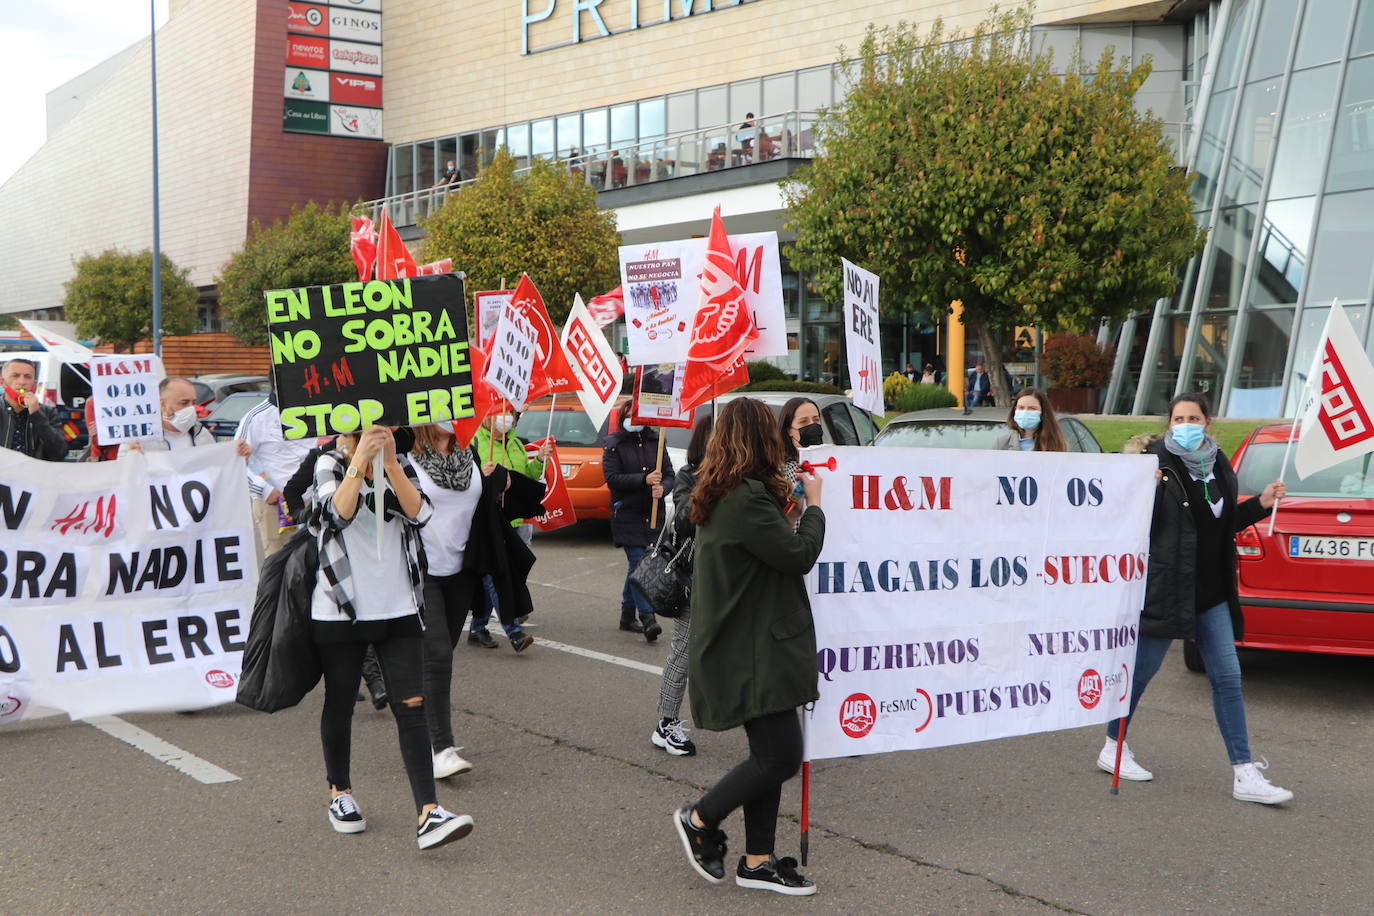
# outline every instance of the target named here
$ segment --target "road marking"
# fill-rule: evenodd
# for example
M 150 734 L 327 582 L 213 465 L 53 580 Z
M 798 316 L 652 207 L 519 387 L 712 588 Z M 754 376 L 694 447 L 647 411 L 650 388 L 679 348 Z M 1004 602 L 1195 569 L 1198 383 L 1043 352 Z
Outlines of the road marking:
M 617 665 L 661 677 L 663 672 L 662 668 L 645 663 L 551 640 L 541 637 L 535 642 L 535 646 L 545 647 L 591 659 Z
M 143 729 L 115 716 L 101 716 L 84 720 L 90 725 L 124 742 L 204 784 L 215 784 L 239 781 L 239 777 L 213 764 L 179 748 Z

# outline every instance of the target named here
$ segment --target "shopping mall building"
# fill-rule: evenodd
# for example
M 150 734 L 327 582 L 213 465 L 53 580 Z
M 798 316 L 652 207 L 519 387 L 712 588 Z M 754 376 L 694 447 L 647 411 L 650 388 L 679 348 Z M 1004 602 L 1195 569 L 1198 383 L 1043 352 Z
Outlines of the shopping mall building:
M 837 59 L 860 43 L 868 26 L 943 17 L 954 28 L 972 28 L 992 4 L 975 0 L 519 0 L 330 0 L 326 2 L 171 0 L 171 18 L 158 34 L 162 245 L 206 292 L 203 325 L 215 326 L 213 278 L 255 221 L 270 222 L 304 201 L 368 201 L 373 212 L 385 207 L 409 239 L 423 236 L 422 219 L 455 187 L 433 188 L 451 159 L 467 180 L 503 145 L 523 164 L 535 157 L 566 159 L 616 215 L 626 244 L 704 234 L 711 209 L 719 203 L 731 231 L 787 231 L 779 180 L 808 165 L 817 110 L 842 102 L 845 87 Z M 1077 44 L 1091 61 L 1110 45 L 1119 56 L 1154 62 L 1137 104 L 1160 118 L 1179 164 L 1199 173 L 1192 190 L 1197 220 L 1212 229 L 1206 249 L 1187 266 L 1177 295 L 1099 334 L 1120 347 L 1106 407 L 1122 412 L 1158 410 L 1174 391 L 1201 387 L 1218 395 L 1224 413 L 1264 417 L 1293 410 L 1292 393 L 1333 299 L 1352 306 L 1359 332 L 1370 338 L 1368 307 L 1374 282 L 1374 0 L 1040 0 L 1035 9 L 1037 40 L 1066 66 Z M 53 315 L 75 256 L 113 246 L 140 249 L 152 240 L 148 42 L 141 42 L 49 94 L 49 141 L 0 191 L 0 311 Z M 783 261 L 791 373 L 810 379 L 844 378 L 839 308 Z M 945 330 L 915 316 L 884 318 L 884 369 L 945 359 Z

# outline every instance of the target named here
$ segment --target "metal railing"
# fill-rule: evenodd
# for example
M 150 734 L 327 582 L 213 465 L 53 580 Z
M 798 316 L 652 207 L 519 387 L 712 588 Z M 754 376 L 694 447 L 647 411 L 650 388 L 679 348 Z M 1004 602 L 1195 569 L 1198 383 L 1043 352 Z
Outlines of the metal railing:
M 594 151 L 581 151 L 555 162 L 599 191 L 633 187 L 670 179 L 789 158 L 811 158 L 814 154 L 816 112 L 798 110 L 753 119 L 753 126 L 733 123 L 713 126 L 629 145 Z M 369 213 L 375 221 L 385 207 L 392 222 L 399 227 L 413 225 L 439 209 L 449 196 L 476 182 L 473 178 L 364 202 L 355 207 L 355 212 Z M 528 173 L 530 167 L 521 167 L 516 174 Z

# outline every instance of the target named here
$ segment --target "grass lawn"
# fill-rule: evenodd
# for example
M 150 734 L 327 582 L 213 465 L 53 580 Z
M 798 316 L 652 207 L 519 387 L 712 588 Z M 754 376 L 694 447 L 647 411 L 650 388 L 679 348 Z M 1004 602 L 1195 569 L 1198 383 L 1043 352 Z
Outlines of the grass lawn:
M 1088 416 L 1079 417 L 1092 432 L 1106 452 L 1119 452 L 1126 441 L 1134 435 L 1158 433 L 1162 432 L 1162 420 L 1158 417 L 1146 417 L 1127 419 L 1098 419 Z M 1213 422 L 1212 433 L 1223 452 L 1230 456 L 1256 425 L 1253 421 L 1219 420 Z

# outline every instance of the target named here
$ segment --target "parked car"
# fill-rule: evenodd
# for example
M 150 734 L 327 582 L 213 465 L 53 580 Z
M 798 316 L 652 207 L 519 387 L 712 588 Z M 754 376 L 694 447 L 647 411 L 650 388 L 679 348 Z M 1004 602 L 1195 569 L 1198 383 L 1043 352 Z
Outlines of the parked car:
M 200 422 L 218 441 L 233 438 L 236 433 L 239 423 L 248 412 L 268 396 L 268 391 L 246 391 L 229 394 L 219 401 L 213 410 Z
M 1238 647 L 1319 653 L 1374 656 L 1374 498 L 1374 455 L 1366 454 L 1300 480 L 1290 466 L 1284 476 L 1289 494 L 1281 500 L 1272 536 L 1267 518 L 1237 535 L 1239 597 L 1245 621 L 1244 636 Z M 1233 455 L 1241 499 L 1255 498 L 1265 485 L 1279 477 L 1291 423 L 1263 426 L 1252 431 Z M 1185 643 L 1185 662 L 1191 670 L 1204 670 L 1200 653 L 1192 642 Z
M 935 408 L 902 414 L 890 420 L 874 441 L 873 445 L 934 448 L 991 449 L 998 436 L 1007 431 L 1007 411 L 1000 408 L 975 408 L 969 416 L 950 408 Z M 1101 453 L 1103 449 L 1087 426 L 1074 415 L 1059 414 L 1058 418 L 1070 451 L 1089 453 Z
M 257 375 L 229 374 L 207 374 L 188 379 L 195 389 L 198 412 L 202 417 L 208 416 L 215 406 L 229 395 L 242 392 L 257 392 L 266 393 L 270 391 L 270 381 L 267 376 Z
M 576 517 L 579 521 L 610 518 L 610 500 L 601 465 L 603 449 L 610 424 L 614 422 L 614 414 L 597 428 L 582 409 L 576 395 L 565 395 L 558 399 L 550 418 L 551 399 L 544 399 L 529 405 L 519 418 L 515 430 L 520 439 L 527 443 L 542 439 L 551 431 L 557 443 L 561 468 Z M 616 401 L 616 406 L 628 399 L 623 397 Z

